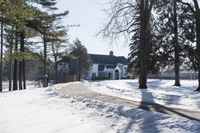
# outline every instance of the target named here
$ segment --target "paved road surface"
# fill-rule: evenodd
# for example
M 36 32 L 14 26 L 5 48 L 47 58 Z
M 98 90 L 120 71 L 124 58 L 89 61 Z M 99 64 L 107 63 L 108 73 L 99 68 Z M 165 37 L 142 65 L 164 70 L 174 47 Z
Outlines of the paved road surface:
M 70 84 L 69 84 L 60 89 L 60 92 L 66 95 L 71 96 L 80 96 L 96 100 L 99 100 L 105 102 L 112 103 L 120 105 L 125 106 L 136 108 L 144 109 L 145 110 L 154 112 L 158 112 L 171 115 L 176 115 L 188 118 L 194 120 L 200 121 L 200 112 L 187 110 L 183 109 L 168 107 L 158 104 L 155 103 L 141 102 L 129 100 L 113 96 L 111 96 L 95 92 L 89 90 L 87 85 L 80 83 L 72 83 Z

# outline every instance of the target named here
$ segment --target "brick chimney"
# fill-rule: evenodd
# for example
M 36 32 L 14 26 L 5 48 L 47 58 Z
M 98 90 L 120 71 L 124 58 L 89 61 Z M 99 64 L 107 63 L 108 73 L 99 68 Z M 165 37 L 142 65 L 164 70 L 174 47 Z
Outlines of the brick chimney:
M 114 55 L 113 51 L 110 51 L 109 55 L 112 56 Z

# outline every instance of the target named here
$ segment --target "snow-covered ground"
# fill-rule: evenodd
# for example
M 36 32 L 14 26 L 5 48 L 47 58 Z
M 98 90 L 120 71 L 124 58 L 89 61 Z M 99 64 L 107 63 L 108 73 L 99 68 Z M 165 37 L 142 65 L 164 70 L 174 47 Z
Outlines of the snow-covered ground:
M 39 88 L 31 86 L 26 90 L 0 93 L 0 133 L 131 133 L 156 133 L 161 132 L 168 133 L 172 132 L 183 133 L 200 133 L 200 124 L 199 122 L 176 116 L 165 115 L 160 113 L 154 113 L 138 109 L 131 108 L 89 99 L 82 97 L 73 97 L 65 96 L 57 90 L 66 84 L 60 84 L 62 85 L 57 85 L 47 88 Z M 185 87 L 178 91 L 173 89 L 171 85 L 171 81 L 164 81 L 160 82 L 155 80 L 155 82 L 151 84 L 149 90 L 138 90 L 136 81 L 123 80 L 125 81 L 107 81 L 88 83 L 86 84 L 92 84 L 90 89 L 105 93 L 121 96 L 128 98 L 137 95 L 139 100 L 139 94 L 146 93 L 143 97 L 147 96 L 146 100 L 150 98 L 149 93 L 154 94 L 173 95 L 182 97 L 183 96 L 187 96 L 191 99 L 197 99 L 199 95 L 192 93 L 192 89 L 196 88 Z M 157 100 L 157 96 L 152 96 L 153 100 Z M 188 81 L 184 84 L 190 86 Z M 194 94 L 194 96 L 190 96 L 190 94 Z M 131 94 L 132 92 L 136 94 Z
M 107 81 L 93 82 L 89 83 L 91 87 L 89 88 L 93 91 L 105 94 L 119 97 L 131 100 L 138 101 L 143 101 L 147 102 L 156 103 L 167 106 L 172 106 L 178 108 L 183 108 L 193 110 L 199 110 L 200 112 L 200 93 L 194 92 L 194 91 L 197 87 L 197 80 L 181 80 L 181 87 L 177 87 L 173 86 L 174 84 L 174 80 L 163 80 L 149 79 L 148 82 L 148 89 L 138 89 L 138 80 L 136 79 L 134 80 L 119 80 Z

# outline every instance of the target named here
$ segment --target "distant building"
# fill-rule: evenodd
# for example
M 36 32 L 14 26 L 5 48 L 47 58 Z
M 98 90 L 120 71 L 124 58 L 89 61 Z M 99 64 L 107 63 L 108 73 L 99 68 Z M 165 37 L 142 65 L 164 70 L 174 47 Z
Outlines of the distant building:
M 76 81 L 76 75 L 74 75 L 70 73 L 70 69 L 69 64 L 71 59 L 69 58 L 71 57 L 63 56 L 61 60 L 57 61 L 57 82 L 60 83 L 64 83 L 69 82 Z M 51 80 L 55 80 L 56 76 L 55 66 L 55 62 L 52 66 L 52 67 L 49 72 L 49 79 Z
M 112 52 L 111 50 L 109 55 L 107 55 L 89 54 L 90 58 L 92 62 L 92 64 L 89 72 L 86 77 L 86 79 L 93 80 L 113 79 L 112 80 L 118 79 L 122 79 L 127 77 L 127 59 L 123 56 L 114 56 L 113 51 Z

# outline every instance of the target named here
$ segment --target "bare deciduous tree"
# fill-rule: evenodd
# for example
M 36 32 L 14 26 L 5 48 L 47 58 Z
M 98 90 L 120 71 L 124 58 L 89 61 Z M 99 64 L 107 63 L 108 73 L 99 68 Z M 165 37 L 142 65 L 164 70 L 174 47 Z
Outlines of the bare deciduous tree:
M 116 39 L 124 35 L 132 36 L 134 34 L 139 34 L 139 64 L 139 88 L 144 89 L 142 88 L 147 88 L 147 78 L 148 70 L 147 66 L 151 49 L 151 35 L 150 27 L 151 23 L 150 22 L 152 9 L 156 1 L 154 0 L 128 0 L 124 1 L 120 0 L 114 0 L 110 1 L 110 7 L 108 15 L 109 19 L 103 30 L 99 32 L 103 35 L 103 37 L 109 38 Z

